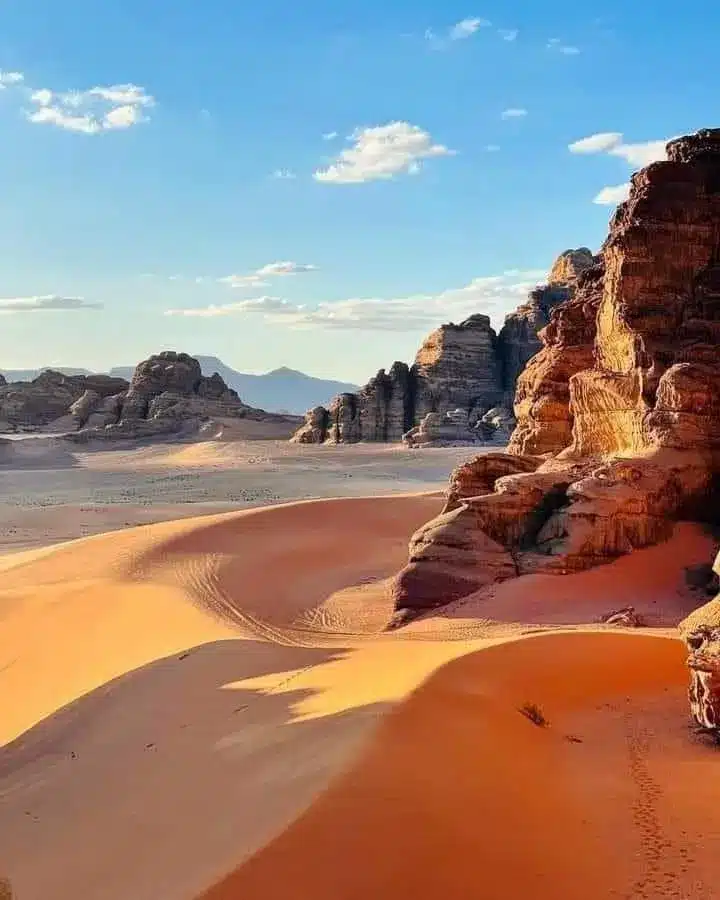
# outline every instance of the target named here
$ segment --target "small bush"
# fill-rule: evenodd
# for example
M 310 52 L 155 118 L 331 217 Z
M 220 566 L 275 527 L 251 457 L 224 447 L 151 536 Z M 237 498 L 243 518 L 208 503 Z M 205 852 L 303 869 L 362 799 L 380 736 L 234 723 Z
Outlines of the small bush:
M 533 703 L 527 703 L 521 707 L 519 711 L 523 715 L 538 727 L 548 727 L 549 723 L 539 706 Z

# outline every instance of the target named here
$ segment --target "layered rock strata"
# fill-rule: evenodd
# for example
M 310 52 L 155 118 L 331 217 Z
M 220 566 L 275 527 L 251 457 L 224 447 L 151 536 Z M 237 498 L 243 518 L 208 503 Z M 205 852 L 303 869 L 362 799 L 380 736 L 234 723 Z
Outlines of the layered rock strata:
M 720 467 L 720 131 L 703 131 L 668 143 L 668 161 L 657 162 L 633 176 L 630 197 L 614 214 L 600 260 L 580 274 L 576 295 L 555 308 L 541 338 L 544 348 L 532 359 L 518 382 L 515 410 L 519 422 L 509 446 L 508 458 L 536 460 L 536 470 L 479 479 L 477 495 L 463 494 L 462 503 L 422 528 L 411 540 L 409 563 L 395 581 L 396 608 L 418 610 L 450 602 L 493 582 L 539 570 L 560 574 L 587 568 L 668 537 L 677 519 L 712 520 L 716 516 Z
M 548 323 L 551 311 L 556 305 L 573 296 L 578 279 L 595 259 L 587 248 L 566 251 L 554 262 L 548 283 L 532 291 L 527 302 L 507 318 L 498 336 L 491 327 L 489 317 L 481 314 L 474 315 L 459 324 L 446 324 L 432 332 L 423 343 L 412 366 L 397 361 L 387 373 L 383 368 L 357 394 L 340 394 L 326 411 L 316 408 L 308 412 L 305 423 L 292 440 L 303 443 L 397 442 L 414 429 L 407 442 L 412 446 L 427 446 L 451 443 L 477 443 L 505 441 L 514 422 L 509 411 L 518 375 L 541 346 L 537 334 Z M 467 427 L 455 428 L 462 414 L 466 415 Z M 486 416 L 494 408 L 501 410 L 501 416 Z

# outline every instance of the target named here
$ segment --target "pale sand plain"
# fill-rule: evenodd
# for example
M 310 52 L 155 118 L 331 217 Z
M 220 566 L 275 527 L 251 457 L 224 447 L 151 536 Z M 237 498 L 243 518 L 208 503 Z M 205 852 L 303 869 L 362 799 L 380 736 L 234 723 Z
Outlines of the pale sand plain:
M 539 898 L 676 897 L 711 900 L 720 871 L 719 751 L 693 734 L 687 722 L 684 651 L 671 626 L 702 599 L 686 588 L 684 569 L 711 560 L 717 542 L 697 526 L 679 525 L 671 542 L 572 577 L 533 576 L 506 583 L 391 632 L 388 577 L 405 562 L 409 534 L 439 510 L 447 474 L 468 450 L 414 453 L 382 448 L 296 449 L 265 442 L 252 445 L 200 445 L 80 454 L 65 470 L 2 470 L 5 529 L 24 511 L 23 534 L 4 534 L 6 553 L 0 560 L 0 873 L 10 878 L 18 900 L 238 900 L 248 898 Z M 595 623 L 604 613 L 633 601 L 654 627 L 620 634 Z M 537 703 L 549 724 L 534 726 L 519 710 Z M 326 493 L 337 498 L 242 508 Z M 42 547 L 109 527 L 121 530 Z M 199 517 L 192 512 L 235 507 Z

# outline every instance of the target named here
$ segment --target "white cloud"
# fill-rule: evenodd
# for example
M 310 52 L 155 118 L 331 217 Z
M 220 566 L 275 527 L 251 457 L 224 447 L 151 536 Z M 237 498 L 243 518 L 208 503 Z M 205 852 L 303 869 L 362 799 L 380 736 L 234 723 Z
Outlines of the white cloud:
M 666 145 L 670 138 L 637 143 L 624 143 L 622 133 L 610 132 L 601 132 L 574 142 L 568 146 L 570 152 L 582 154 L 609 153 L 607 154 L 625 159 L 630 165 L 641 168 L 653 162 L 666 159 Z
M 52 103 L 54 94 L 50 89 L 42 89 L 31 92 L 30 101 L 40 106 L 48 106 Z
M 170 309 L 164 313 L 168 316 L 173 316 L 207 318 L 236 315 L 244 313 L 256 312 L 263 313 L 281 313 L 287 308 L 297 309 L 301 307 L 291 306 L 286 300 L 271 296 L 262 296 L 227 304 L 209 306 L 200 308 Z
M 578 154 L 594 154 L 603 153 L 623 159 L 631 166 L 637 169 L 642 168 L 654 162 L 667 159 L 666 144 L 671 138 L 637 143 L 624 143 L 622 133 L 612 132 L 601 132 L 576 141 L 568 145 L 570 152 Z M 604 187 L 593 199 L 595 204 L 612 205 L 622 202 L 628 198 L 630 187 L 629 182 L 617 185 Z
M 429 133 L 417 126 L 401 121 L 397 121 L 381 126 L 356 129 L 349 139 L 354 142 L 352 146 L 343 150 L 334 163 L 324 169 L 317 170 L 313 177 L 318 181 L 338 184 L 361 183 L 374 180 L 389 179 L 398 174 L 416 173 L 422 160 L 430 158 L 453 155 L 454 151 L 443 145 L 434 143 Z
M 0 71 L 0 90 L 4 90 L 10 87 L 15 86 L 24 82 L 24 76 L 22 73 L 13 71 L 11 72 Z
M 609 151 L 618 145 L 622 140 L 622 133 L 612 132 L 601 132 L 573 142 L 567 146 L 571 153 L 582 154 L 592 154 Z
M 666 145 L 669 139 L 664 139 L 632 144 L 619 143 L 608 152 L 612 155 L 624 158 L 629 164 L 641 168 L 657 161 L 664 160 L 667 158 L 666 149 Z
M 262 276 L 279 276 L 316 271 L 317 267 L 310 264 L 302 264 L 289 261 L 269 263 L 257 270 L 257 275 Z
M 155 105 L 155 99 L 141 87 L 131 84 L 97 86 L 85 91 L 72 91 L 58 94 L 46 88 L 32 91 L 29 98 L 35 109 L 26 113 L 28 120 L 35 124 L 48 124 L 67 130 L 89 134 L 96 134 L 106 131 L 125 130 L 147 120 L 146 111 Z
M 337 131 L 330 131 L 322 135 L 322 139 L 326 141 L 330 141 L 335 139 L 339 136 Z
M 566 55 L 577 55 L 581 52 L 579 48 L 575 46 L 571 45 L 564 45 L 559 47 L 559 52 Z
M 521 118 L 527 116 L 528 113 L 526 109 L 522 108 L 508 108 L 501 113 L 501 118 L 505 120 L 516 118 Z
M 601 205 L 616 205 L 624 201 L 628 198 L 630 189 L 630 182 L 617 185 L 604 187 L 593 199 L 593 203 Z
M 355 298 L 309 306 L 293 304 L 279 297 L 264 296 L 227 304 L 197 308 L 168 310 L 165 315 L 209 318 L 259 314 L 268 322 L 298 329 L 317 328 L 331 329 L 405 332 L 426 331 L 448 321 L 458 322 L 475 313 L 483 312 L 491 316 L 499 328 L 505 315 L 526 299 L 527 293 L 548 276 L 541 270 L 520 271 L 514 270 L 495 276 L 474 279 L 464 287 L 446 290 L 434 295 L 430 294 L 396 298 Z
M 81 298 L 51 295 L 0 299 L 0 313 L 25 313 L 49 311 L 73 311 L 81 309 L 97 309 L 102 308 L 102 304 L 94 302 L 89 302 Z
M 269 282 L 265 279 L 312 272 L 318 270 L 316 265 L 298 263 L 291 261 L 280 261 L 267 264 L 253 272 L 245 275 L 234 274 L 222 277 L 217 280 L 234 288 L 255 288 L 267 286 Z
M 503 39 L 504 40 L 510 42 L 515 41 L 518 36 L 519 32 L 517 29 L 499 29 L 498 32 Z
M 470 37 L 482 27 L 490 26 L 490 22 L 481 18 L 475 17 L 470 17 L 460 21 L 451 27 L 447 36 L 451 41 L 460 40 Z
M 297 177 L 291 170 L 285 169 L 278 169 L 273 172 L 273 178 L 280 180 L 293 180 Z

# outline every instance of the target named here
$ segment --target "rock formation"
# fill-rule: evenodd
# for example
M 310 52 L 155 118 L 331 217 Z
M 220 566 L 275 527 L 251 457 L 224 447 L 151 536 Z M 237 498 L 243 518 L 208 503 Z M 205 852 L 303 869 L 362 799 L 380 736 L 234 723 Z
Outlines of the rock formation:
M 552 310 L 572 297 L 582 274 L 598 260 L 588 248 L 583 247 L 576 250 L 565 250 L 554 262 L 546 285 L 539 286 L 529 294 L 528 301 L 507 317 L 499 335 L 499 353 L 501 361 L 503 387 L 509 399 L 514 396 L 517 381 L 529 361 L 542 347 L 540 332 L 549 324 Z
M 69 424 L 64 418 L 70 416 L 70 410 L 86 393 L 100 401 L 127 389 L 128 383 L 123 379 L 102 375 L 80 376 L 67 376 L 52 370 L 46 370 L 31 382 L 5 383 L 4 378 L 0 384 L 0 432 L 32 431 L 44 429 L 61 431 Z
M 289 431 L 298 423 L 297 417 L 274 415 L 246 406 L 217 373 L 208 377 L 202 375 L 199 362 L 186 354 L 167 351 L 150 358 L 137 366 L 130 382 L 106 375 L 65 376 L 57 372 L 46 371 L 33 381 L 0 386 L 0 432 L 27 431 L 49 431 L 65 433 L 82 442 L 95 438 L 134 438 L 193 433 L 204 423 L 211 421 L 223 422 L 242 418 L 286 423 Z
M 327 409 L 317 407 L 307 413 L 305 423 L 292 440 L 303 443 L 352 443 L 360 441 L 399 442 L 405 434 L 410 447 L 455 443 L 505 442 L 515 422 L 510 410 L 517 377 L 529 358 L 541 347 L 536 333 L 547 324 L 552 308 L 573 295 L 578 278 L 595 260 L 587 248 L 564 251 L 553 265 L 548 284 L 533 291 L 527 303 L 508 316 L 500 334 L 496 335 L 487 316 L 475 314 L 459 324 L 446 324 L 435 330 L 425 339 L 411 367 L 396 361 L 387 373 L 383 368 L 357 393 L 339 394 Z
M 680 624 L 680 631 L 685 640 L 689 653 L 687 661 L 690 672 L 689 696 L 691 716 L 697 726 L 704 730 L 712 732 L 720 739 L 720 595 L 695 611 Z M 720 576 L 720 555 L 717 556 L 713 569 Z
M 409 563 L 395 581 L 396 608 L 417 611 L 459 598 L 495 581 L 539 570 L 559 574 L 587 568 L 668 537 L 677 518 L 704 520 L 716 518 L 720 467 L 720 133 L 718 128 L 674 140 L 667 145 L 668 161 L 654 163 L 633 176 L 629 200 L 617 207 L 600 259 L 580 275 L 575 295 L 552 310 L 550 323 L 541 334 L 543 346 L 518 381 L 515 410 L 519 421 L 509 447 L 508 459 L 523 458 L 536 471 L 502 474 L 493 481 L 497 460 L 485 476 L 483 457 L 475 461 L 479 491 L 419 530 L 411 541 Z

